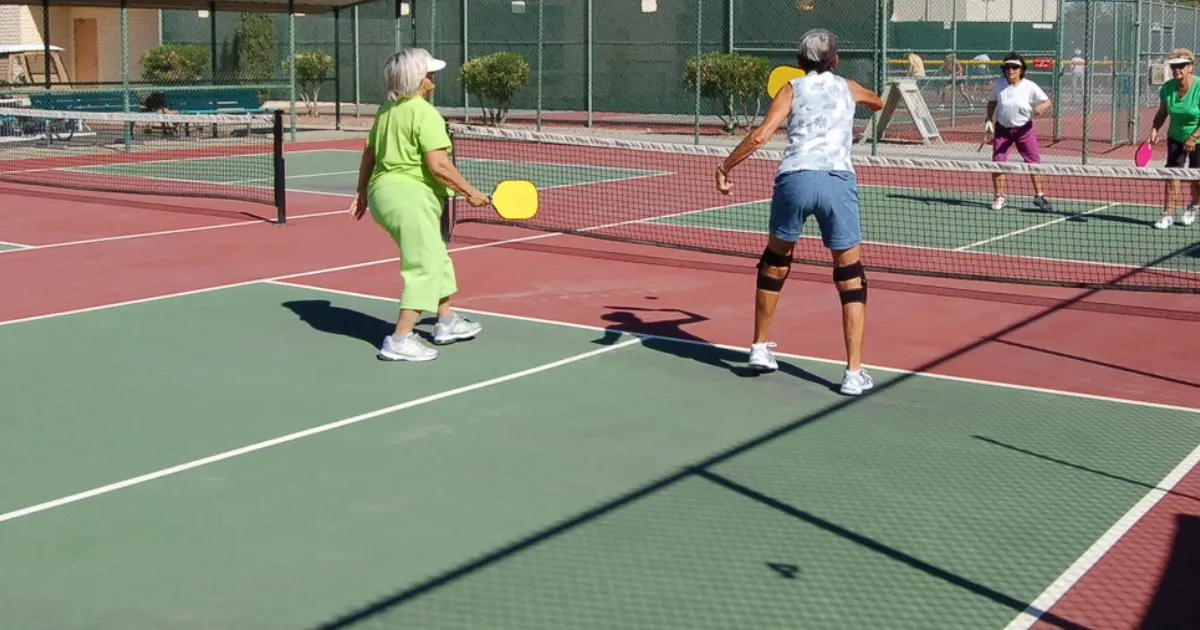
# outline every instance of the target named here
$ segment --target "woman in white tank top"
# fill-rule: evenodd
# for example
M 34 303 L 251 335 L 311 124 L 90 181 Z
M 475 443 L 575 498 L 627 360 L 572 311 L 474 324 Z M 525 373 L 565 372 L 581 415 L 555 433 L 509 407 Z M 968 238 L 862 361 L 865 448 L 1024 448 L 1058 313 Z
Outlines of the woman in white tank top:
M 812 214 L 818 222 L 823 243 L 831 252 L 834 266 L 833 278 L 840 297 L 847 359 L 841 390 L 846 395 L 858 395 L 873 388 L 873 380 L 861 366 L 861 348 L 864 330 L 867 287 L 860 252 L 862 239 L 856 178 L 851 155 L 856 103 L 878 112 L 884 106 L 879 96 L 853 81 L 834 74 L 838 65 L 837 38 L 825 29 L 815 29 L 802 36 L 796 61 L 806 75 L 785 85 L 775 97 L 762 124 L 746 137 L 716 169 L 718 191 L 728 195 L 731 189 L 730 171 L 768 143 L 777 129 L 787 121 L 787 146 L 777 172 L 771 206 L 768 241 L 758 265 L 754 334 L 749 360 L 750 368 L 767 373 L 777 368 L 768 335 L 783 284 L 789 274 L 795 242 L 800 238 L 805 220 Z

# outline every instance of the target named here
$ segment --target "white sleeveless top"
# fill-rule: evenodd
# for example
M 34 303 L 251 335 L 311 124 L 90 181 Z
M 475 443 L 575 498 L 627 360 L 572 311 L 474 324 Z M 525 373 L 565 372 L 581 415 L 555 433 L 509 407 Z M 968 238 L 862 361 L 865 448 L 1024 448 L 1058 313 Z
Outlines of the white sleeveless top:
M 846 80 L 830 72 L 808 74 L 791 82 L 793 97 L 787 128 L 788 143 L 778 173 L 800 170 L 854 171 L 851 156 L 852 149 L 855 103 Z

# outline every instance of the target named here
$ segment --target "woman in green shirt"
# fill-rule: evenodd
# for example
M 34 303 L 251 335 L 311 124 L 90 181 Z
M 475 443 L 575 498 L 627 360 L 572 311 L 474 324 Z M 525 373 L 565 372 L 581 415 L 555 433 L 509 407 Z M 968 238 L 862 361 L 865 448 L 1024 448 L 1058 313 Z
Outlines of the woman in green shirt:
M 452 312 L 449 299 L 457 292 L 455 271 L 439 227 L 445 199 L 453 189 L 475 207 L 490 205 L 490 198 L 467 181 L 449 158 L 452 146 L 444 119 L 427 98 L 434 89 L 434 73 L 446 67 L 445 62 L 434 58 L 424 49 L 410 49 L 394 55 L 384 66 L 389 100 L 379 108 L 362 155 L 357 192 L 350 211 L 357 221 L 369 208 L 374 221 L 388 232 L 400 249 L 403 286 L 399 317 L 393 334 L 384 339 L 378 355 L 381 360 L 426 361 L 436 359 L 439 351 L 424 344 L 413 330 L 423 312 L 438 312 L 433 338 L 438 345 L 474 338 L 482 327 Z
M 1200 168 L 1200 154 L 1196 150 L 1196 143 L 1200 135 L 1200 90 L 1195 89 L 1194 54 L 1188 49 L 1180 48 L 1173 50 L 1167 61 L 1173 77 L 1160 88 L 1160 103 L 1154 118 L 1148 140 L 1152 145 L 1158 141 L 1158 130 L 1169 117 L 1170 121 L 1167 137 L 1168 154 L 1166 168 Z M 1159 229 L 1168 229 L 1174 225 L 1174 209 L 1179 196 L 1179 180 L 1173 180 L 1167 183 L 1166 203 L 1161 218 L 1153 225 Z M 1185 226 L 1193 224 L 1197 217 L 1197 206 L 1200 202 L 1200 181 L 1191 181 L 1191 201 L 1184 210 L 1179 222 Z

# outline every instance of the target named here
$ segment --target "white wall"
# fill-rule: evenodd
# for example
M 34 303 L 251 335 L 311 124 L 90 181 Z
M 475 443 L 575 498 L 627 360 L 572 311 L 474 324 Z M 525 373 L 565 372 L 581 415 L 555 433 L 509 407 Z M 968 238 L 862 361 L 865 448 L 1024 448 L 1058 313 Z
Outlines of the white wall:
M 120 81 L 122 72 L 120 9 L 65 7 L 51 7 L 50 43 L 66 49 L 61 54 L 69 73 L 74 77 L 74 19 L 96 19 L 99 36 L 99 81 Z M 41 45 L 43 17 L 41 6 L 0 5 L 0 43 L 20 43 Z M 141 68 L 139 60 L 142 53 L 159 45 L 161 38 L 158 10 L 142 9 L 130 9 L 128 15 L 130 72 L 132 80 L 141 80 Z

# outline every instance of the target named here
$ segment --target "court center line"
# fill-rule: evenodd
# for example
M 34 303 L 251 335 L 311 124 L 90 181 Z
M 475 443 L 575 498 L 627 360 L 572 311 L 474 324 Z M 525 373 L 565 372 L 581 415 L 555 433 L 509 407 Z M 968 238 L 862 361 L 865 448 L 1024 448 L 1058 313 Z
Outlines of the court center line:
M 1120 518 L 1030 604 L 1029 608 L 1022 612 L 1006 626 L 1004 630 L 1026 630 L 1037 622 L 1095 566 L 1097 562 L 1119 543 L 1138 522 L 1187 475 L 1200 463 L 1200 445 L 1194 450 Z
M 58 242 L 40 245 L 29 245 L 19 249 L 0 251 L 0 254 L 13 253 L 23 251 L 33 251 L 108 242 L 128 240 L 178 234 L 254 225 L 265 225 L 269 222 L 263 220 L 248 220 L 235 222 L 159 231 L 102 237 L 63 242 Z M 301 219 L 345 214 L 347 210 L 339 210 L 293 215 L 288 217 L 288 221 Z
M 1106 204 L 1086 211 L 1048 221 L 1016 230 L 1000 235 L 955 248 L 953 251 L 962 252 L 980 246 L 1011 237 L 1026 233 L 1070 220 L 1105 210 L 1111 207 L 1115 207 L 1119 204 Z
M 1188 407 L 1046 388 L 927 372 L 918 372 L 920 376 L 941 380 L 1030 392 L 1172 411 L 1200 414 L 1200 408 Z M 609 332 L 615 329 L 591 325 L 490 311 L 455 305 L 454 309 L 461 312 L 505 319 L 599 332 Z M 298 282 L 291 282 L 284 279 L 272 279 L 263 283 L 329 293 L 371 300 L 398 303 L 398 298 L 325 287 Z M 626 330 L 622 333 L 660 341 L 703 346 L 748 353 L 749 347 L 655 335 Z M 844 366 L 844 359 L 835 359 L 776 351 L 776 356 L 827 364 Z M 915 374 L 912 370 L 864 363 L 868 368 L 901 375 Z
M 391 414 L 519 379 L 558 368 L 640 343 L 641 339 L 636 337 L 624 341 L 525 369 L 372 411 L 216 454 L 152 472 L 6 513 L 0 514 L 0 523 L 10 521 L 145 483 L 201 467 L 270 448 Z

